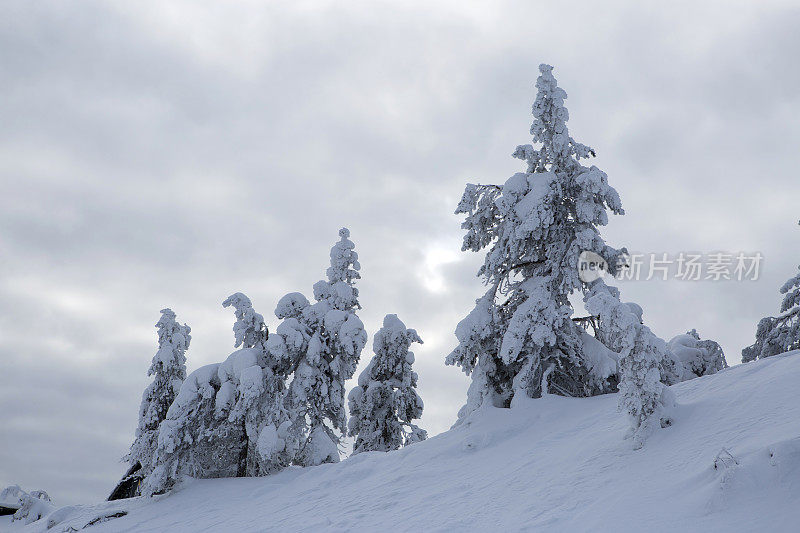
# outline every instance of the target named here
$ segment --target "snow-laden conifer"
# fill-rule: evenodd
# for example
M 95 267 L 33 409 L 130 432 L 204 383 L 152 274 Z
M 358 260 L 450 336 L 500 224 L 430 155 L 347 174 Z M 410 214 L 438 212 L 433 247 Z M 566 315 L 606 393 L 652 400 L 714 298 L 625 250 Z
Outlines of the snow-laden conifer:
M 395 450 L 405 445 L 423 440 L 427 437 L 427 433 L 412 422 L 422 416 L 423 403 L 416 391 L 417 375 L 411 368 L 414 361 L 414 354 L 408 349 L 413 342 L 423 343 L 415 329 L 407 329 L 404 323 L 393 313 L 384 317 L 383 326 L 374 336 L 373 347 L 375 354 L 369 364 L 360 374 L 357 386 L 353 388 L 348 396 L 350 415 L 347 434 L 356 438 L 353 450 L 354 454 L 366 451 L 386 451 Z
M 223 301 L 223 307 L 233 307 L 236 319 L 233 328 L 235 339 L 234 347 L 250 348 L 259 347 L 263 350 L 268 336 L 268 330 L 262 315 L 256 312 L 253 308 L 251 300 L 244 294 L 238 292 L 233 294 Z
M 766 317 L 760 320 L 757 326 L 755 343 L 742 350 L 742 362 L 744 363 L 776 355 L 800 348 L 800 295 L 800 274 L 790 279 L 781 287 L 781 292 L 785 295 L 780 309 L 781 313 L 776 317 Z
M 262 315 L 254 310 L 248 297 L 237 292 L 223 302 L 224 307 L 233 306 L 237 320 L 234 325 L 235 347 L 242 347 L 231 355 L 219 366 L 220 389 L 216 396 L 215 410 L 218 417 L 227 417 L 227 424 L 243 428 L 243 437 L 245 442 L 239 475 L 252 476 L 265 475 L 278 471 L 289 464 L 290 458 L 286 451 L 285 438 L 289 423 L 289 414 L 285 407 L 286 380 L 291 369 L 291 361 L 283 356 L 276 356 L 268 351 L 269 334 Z
M 780 308 L 780 314 L 776 317 L 766 317 L 761 320 L 757 327 L 755 344 L 742 349 L 742 362 L 744 363 L 790 351 L 800 349 L 800 271 L 792 277 L 780 288 L 780 293 L 784 295 Z
M 12 485 L 0 492 L 0 509 L 4 510 L 8 509 L 12 510 L 16 508 L 16 512 L 13 512 L 12 521 L 19 521 L 23 524 L 31 524 L 54 512 L 57 508 L 52 502 L 47 492 L 40 490 L 34 490 L 29 492 L 23 491 L 19 485 Z
M 181 325 L 175 320 L 176 314 L 170 309 L 162 309 L 161 317 L 157 323 L 159 349 L 155 355 L 148 371 L 148 376 L 154 376 L 154 380 L 144 391 L 139 413 L 139 422 L 136 434 L 136 439 L 131 447 L 130 462 L 139 462 L 146 469 L 151 464 L 157 438 L 158 426 L 164 419 L 186 376 L 186 360 L 185 353 L 191 341 L 190 328 L 187 324 Z
M 659 426 L 666 428 L 671 422 L 668 411 L 674 403 L 674 395 L 661 381 L 659 366 L 667 350 L 665 342 L 656 336 L 644 324 L 638 324 L 635 329 L 636 334 L 632 348 L 621 357 L 619 363 L 620 376 L 619 389 L 619 406 L 628 415 L 630 427 L 626 437 L 632 438 L 634 449 L 641 448 L 649 435 Z
M 585 396 L 610 390 L 610 384 L 589 371 L 582 355 L 581 332 L 571 319 L 573 311 L 567 296 L 584 287 L 578 276 L 578 256 L 583 251 L 592 251 L 606 260 L 612 273 L 616 268 L 618 256 L 624 251 L 606 246 L 597 229 L 608 222 L 607 213 L 624 214 L 618 194 L 608 183 L 606 174 L 595 166 L 585 167 L 580 161 L 594 154 L 593 150 L 570 137 L 567 127 L 568 113 L 564 103 L 567 94 L 558 87 L 549 65 L 541 65 L 533 111 L 534 119 L 531 131 L 535 145 L 518 146 L 513 156 L 527 162 L 527 172 L 515 174 L 502 185 L 468 185 L 456 210 L 456 214 L 465 214 L 463 250 L 479 251 L 489 248 L 479 274 L 490 288 L 455 331 L 460 344 L 447 358 L 447 363 L 458 365 L 473 377 L 466 407 L 459 413 L 462 417 L 485 401 L 501 406 L 508 406 L 513 395 L 519 393 L 535 398 L 541 394 L 543 376 L 548 368 L 548 391 L 573 396 Z
M 662 362 L 670 356 L 666 343 L 642 323 L 641 308 L 620 302 L 618 289 L 604 285 L 603 280 L 597 280 L 592 285 L 585 298 L 586 309 L 594 316 L 598 316 L 604 330 L 604 337 L 614 351 L 619 352 L 619 408 L 628 415 L 629 429 L 625 438 L 632 438 L 634 449 L 641 448 L 647 438 L 659 425 L 663 427 L 670 424 L 669 411 L 674 403 L 674 395 L 662 382 L 660 369 Z
M 139 492 L 138 482 L 151 472 L 158 441 L 159 426 L 166 417 L 169 408 L 177 395 L 186 376 L 185 353 L 189 346 L 191 339 L 190 333 L 191 329 L 187 324 L 181 325 L 176 321 L 176 314 L 169 308 L 161 310 L 161 316 L 156 324 L 159 348 L 152 360 L 147 376 L 154 376 L 153 380 L 144 391 L 139 411 L 139 420 L 135 439 L 126 458 L 130 466 L 126 474 L 112 493 L 110 500 L 134 496 Z
M 170 409 L 159 433 L 157 460 L 153 473 L 144 481 L 144 493 L 151 494 L 168 490 L 184 475 L 201 478 L 268 475 L 290 464 L 291 455 L 286 451 L 286 437 L 289 425 L 289 416 L 285 407 L 286 379 L 291 367 L 291 361 L 268 351 L 269 335 L 262 316 L 253 309 L 250 299 L 242 293 L 234 293 L 223 302 L 223 307 L 233 307 L 236 319 L 234 326 L 234 347 L 241 347 L 222 362 L 202 367 L 189 375 Z
M 339 231 L 340 239 L 331 250 L 327 279 L 314 284 L 313 291 L 316 302 L 312 304 L 300 293 L 291 293 L 280 299 L 275 314 L 283 321 L 268 342 L 268 350 L 274 357 L 291 359 L 294 373 L 288 393 L 287 406 L 290 411 L 292 423 L 288 431 L 287 447 L 293 451 L 295 464 L 306 466 L 339 461 L 338 444 L 341 436 L 346 430 L 346 415 L 344 401 L 344 382 L 353 376 L 362 350 L 366 342 L 366 331 L 355 310 L 360 308 L 355 280 L 359 279 L 360 263 L 348 230 L 344 228 Z

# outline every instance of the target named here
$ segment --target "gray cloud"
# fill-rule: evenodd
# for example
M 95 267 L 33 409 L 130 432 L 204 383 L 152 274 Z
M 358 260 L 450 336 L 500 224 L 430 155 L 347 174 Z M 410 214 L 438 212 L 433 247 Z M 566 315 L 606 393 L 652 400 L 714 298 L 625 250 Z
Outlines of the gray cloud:
M 338 227 L 349 225 L 363 263 L 362 315 L 370 333 L 377 330 L 385 313 L 396 313 L 427 342 L 415 350 L 425 413 L 423 423 L 433 434 L 449 427 L 466 394 L 467 377 L 442 362 L 455 343 L 452 330 L 483 290 L 475 274 L 481 257 L 460 252 L 461 232 L 453 211 L 466 181 L 501 182 L 522 167 L 508 155 L 527 138 L 537 64 L 549 61 L 569 95 L 571 134 L 598 149 L 597 162 L 621 194 L 627 215 L 613 219 L 604 233 L 609 243 L 642 251 L 761 251 L 765 257 L 763 277 L 755 283 L 626 282 L 623 295 L 642 304 L 648 324 L 665 338 L 692 328 L 721 342 L 732 364 L 753 336 L 757 319 L 778 309 L 777 287 L 796 269 L 798 192 L 793 161 L 800 134 L 794 118 L 800 110 L 796 53 L 800 10 L 775 3 L 733 7 L 714 3 L 652 7 L 584 4 L 569 9 L 523 3 L 378 5 L 374 3 L 265 4 L 141 3 L 122 5 L 12 2 L 0 26 L 0 305 L 0 414 L 0 483 L 46 488 L 62 504 L 105 497 L 123 468 L 117 461 L 132 438 L 139 399 L 155 344 L 153 324 L 166 305 L 193 327 L 189 369 L 224 358 L 232 349 L 231 316 L 219 303 L 234 290 L 246 292 L 266 317 L 284 292 L 305 291 L 323 274 Z

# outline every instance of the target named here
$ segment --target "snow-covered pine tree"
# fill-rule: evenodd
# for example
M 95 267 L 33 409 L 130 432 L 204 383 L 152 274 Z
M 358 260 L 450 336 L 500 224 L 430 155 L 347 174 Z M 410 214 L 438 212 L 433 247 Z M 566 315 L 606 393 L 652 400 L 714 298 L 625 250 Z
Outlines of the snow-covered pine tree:
M 223 362 L 202 367 L 188 376 L 160 428 L 155 470 L 145 479 L 143 493 L 152 494 L 167 491 L 184 475 L 201 478 L 266 475 L 278 471 L 289 464 L 292 455 L 287 452 L 285 437 L 289 426 L 289 416 L 285 407 L 286 381 L 292 362 L 267 350 L 270 339 L 262 315 L 255 311 L 249 298 L 241 293 L 234 293 L 223 302 L 223 307 L 234 307 L 236 319 L 233 328 L 237 350 Z
M 158 433 L 161 422 L 166 418 L 168 410 L 178 393 L 186 377 L 186 360 L 185 353 L 191 341 L 190 328 L 187 324 L 181 325 L 175 320 L 176 315 L 170 308 L 160 310 L 161 316 L 156 324 L 159 348 L 152 360 L 147 376 L 154 376 L 154 380 L 144 391 L 139 411 L 139 420 L 135 439 L 126 458 L 130 466 L 129 470 L 109 497 L 110 500 L 131 497 L 138 494 L 139 481 L 151 472 L 158 441 Z
M 636 333 L 633 346 L 619 361 L 620 379 L 619 386 L 619 406 L 629 416 L 630 428 L 625 438 L 632 438 L 634 450 L 642 447 L 646 439 L 658 426 L 665 427 L 672 423 L 667 411 L 674 403 L 674 394 L 661 382 L 660 365 L 667 350 L 665 342 L 653 334 L 648 327 L 639 323 L 635 328 Z
M 374 335 L 373 348 L 375 354 L 370 363 L 359 376 L 358 385 L 352 389 L 348 397 L 350 412 L 347 435 L 356 437 L 353 454 L 365 451 L 389 451 L 426 438 L 428 434 L 411 421 L 422 416 L 423 403 L 416 391 L 417 375 L 411 368 L 414 361 L 414 354 L 408 350 L 413 342 L 423 343 L 414 329 L 407 329 L 404 323 L 394 314 L 385 315 L 382 328 Z
M 790 351 L 800 349 L 800 272 L 789 279 L 780 289 L 780 293 L 784 295 L 780 309 L 780 314 L 776 317 L 765 317 L 758 323 L 755 344 L 742 349 L 742 362 L 744 363 Z
M 250 299 L 239 291 L 228 297 L 223 303 L 223 307 L 233 307 L 236 319 L 233 328 L 235 339 L 234 347 L 251 348 L 258 347 L 264 349 L 269 334 L 263 316 L 254 310 Z
M 29 492 L 23 491 L 19 485 L 12 485 L 0 492 L 0 509 L 3 515 L 8 514 L 13 514 L 12 518 L 12 522 L 19 521 L 26 525 L 37 521 L 54 512 L 57 508 L 52 502 L 47 492 L 40 490 L 34 490 Z M 7 508 L 4 504 L 13 505 Z
M 634 449 L 641 448 L 645 440 L 659 424 L 664 427 L 670 424 L 669 410 L 674 404 L 674 394 L 662 383 L 661 368 L 664 360 L 671 357 L 666 343 L 652 333 L 650 329 L 641 322 L 641 308 L 620 302 L 618 289 L 607 285 L 600 279 L 593 282 L 584 299 L 588 311 L 599 319 L 601 325 L 604 329 L 603 336 L 612 349 L 619 353 L 619 408 L 627 414 L 630 425 L 625 437 L 632 438 Z
M 311 304 L 300 293 L 291 293 L 280 299 L 275 313 L 283 321 L 268 342 L 268 351 L 277 358 L 282 357 L 293 361 L 294 376 L 289 388 L 287 405 L 291 413 L 292 424 L 288 432 L 287 448 L 295 451 L 294 464 L 306 466 L 339 461 L 338 445 L 340 438 L 338 434 L 346 432 L 346 415 L 344 403 L 344 381 L 353 376 L 366 340 L 365 327 L 355 312 L 359 307 L 357 288 L 353 285 L 359 277 L 360 265 L 348 229 L 343 228 L 339 231 L 340 239 L 330 251 L 331 264 L 327 271 L 328 281 L 318 281 L 313 288 L 316 303 Z
M 485 261 L 478 274 L 490 288 L 455 331 L 460 344 L 447 358 L 446 363 L 459 366 L 473 377 L 467 403 L 458 416 L 463 417 L 487 400 L 498 406 L 508 406 L 514 394 L 521 393 L 534 398 L 541 395 L 543 377 L 547 371 L 549 392 L 572 396 L 586 396 L 610 390 L 609 384 L 591 373 L 582 358 L 579 327 L 570 319 L 573 311 L 567 296 L 584 288 L 578 276 L 577 259 L 582 250 L 592 251 L 605 259 L 612 274 L 616 270 L 617 258 L 625 251 L 607 247 L 597 228 L 607 223 L 607 211 L 624 214 L 618 194 L 608 183 L 606 174 L 595 166 L 585 167 L 580 161 L 594 154 L 593 150 L 570 137 L 567 127 L 568 113 L 564 106 L 565 92 L 558 87 L 549 65 L 540 65 L 531 131 L 538 150 L 531 145 L 518 146 L 513 156 L 527 162 L 527 172 L 515 174 L 502 185 L 468 185 L 455 213 L 467 215 L 462 227 L 466 230 L 462 250 L 478 251 L 489 248 Z
M 291 360 L 282 356 L 277 357 L 268 351 L 269 333 L 262 315 L 255 311 L 249 298 L 241 293 L 234 293 L 223 302 L 224 307 L 233 306 L 237 320 L 234 325 L 235 347 L 241 347 L 240 351 L 235 352 L 220 366 L 219 373 L 221 388 L 217 394 L 216 409 L 219 414 L 227 414 L 229 423 L 243 426 L 246 446 L 243 470 L 245 476 L 267 475 L 281 469 L 289 464 L 291 457 L 286 451 L 285 438 L 289 423 L 289 414 L 285 407 L 286 381 L 291 368 Z

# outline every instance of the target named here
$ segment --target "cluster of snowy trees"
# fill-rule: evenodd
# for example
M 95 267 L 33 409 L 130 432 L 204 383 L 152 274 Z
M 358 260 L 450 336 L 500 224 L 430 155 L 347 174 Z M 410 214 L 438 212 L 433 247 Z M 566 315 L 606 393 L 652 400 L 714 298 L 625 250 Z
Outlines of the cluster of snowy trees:
M 389 451 L 426 438 L 426 432 L 411 422 L 421 417 L 423 404 L 415 390 L 418 375 L 410 369 L 415 357 L 408 349 L 412 342 L 422 342 L 414 330 L 406 328 L 396 315 L 387 315 L 374 340 L 375 355 L 349 397 L 351 417 L 348 426 L 345 408 L 345 381 L 353 377 L 368 336 L 357 313 L 360 307 L 356 280 L 360 279 L 358 257 L 348 229 L 339 231 L 340 240 L 331 249 L 327 278 L 313 285 L 314 304 L 300 293 L 289 293 L 278 301 L 274 314 L 281 321 L 273 335 L 246 295 L 236 292 L 222 303 L 234 310 L 234 351 L 224 362 L 202 366 L 187 376 L 185 354 L 191 340 L 189 326 L 177 323 L 175 313 L 165 308 L 157 324 L 159 347 L 148 373 L 155 378 L 143 394 L 136 437 L 126 458 L 131 467 L 109 498 L 115 499 L 166 492 L 184 476 L 203 478 L 270 475 L 290 465 L 310 466 L 339 461 L 341 438 L 346 434 L 356 438 L 354 452 Z
M 578 256 L 589 252 L 603 259 L 612 275 L 625 266 L 627 250 L 607 245 L 600 233 L 610 214 L 624 215 L 620 197 L 600 168 L 583 163 L 596 153 L 569 136 L 565 91 L 558 86 L 551 66 L 542 64 L 533 108 L 532 144 L 518 146 L 512 156 L 526 162 L 526 171 L 514 174 L 501 185 L 468 184 L 455 213 L 465 215 L 462 251 L 486 252 L 478 274 L 488 288 L 454 331 L 459 343 L 446 358 L 446 364 L 458 366 L 473 379 L 456 425 L 483 406 L 511 407 L 515 398 L 538 398 L 547 394 L 584 397 L 619 391 L 619 406 L 631 422 L 627 435 L 638 449 L 656 428 L 670 426 L 674 400 L 668 385 L 717 372 L 727 366 L 721 347 L 692 330 L 665 343 L 644 324 L 641 306 L 620 300 L 620 292 L 600 278 L 588 280 L 579 276 Z M 353 453 L 393 450 L 426 438 L 426 432 L 413 423 L 423 414 L 410 346 L 423 340 L 394 315 L 387 315 L 373 342 L 374 355 L 348 396 L 349 424 L 345 404 L 345 382 L 353 377 L 368 336 L 358 315 L 360 266 L 349 231 L 344 227 L 331 251 L 327 278 L 313 285 L 313 303 L 301 293 L 289 293 L 279 300 L 274 313 L 280 322 L 273 335 L 246 295 L 236 292 L 222 303 L 235 313 L 234 352 L 223 362 L 204 366 L 186 376 L 185 354 L 191 340 L 189 327 L 178 323 L 174 312 L 165 308 L 158 323 L 159 348 L 148 373 L 155 378 L 143 395 L 136 438 L 126 458 L 131 467 L 111 498 L 166 492 L 183 476 L 201 477 L 262 476 L 293 465 L 304 467 L 339 461 L 341 440 L 346 435 L 354 438 Z M 745 362 L 800 347 L 800 273 L 780 289 L 785 294 L 780 316 L 766 318 L 759 324 L 756 343 L 742 352 Z M 589 317 L 574 317 L 576 297 L 581 298 Z
M 601 169 L 581 163 L 595 154 L 593 149 L 572 139 L 567 128 L 566 92 L 557 85 L 551 66 L 542 64 L 536 85 L 537 93 L 533 106 L 532 144 L 518 146 L 512 156 L 527 162 L 527 170 L 513 175 L 501 185 L 468 184 L 455 213 L 467 215 L 461 227 L 466 230 L 461 250 L 487 253 L 478 274 L 489 288 L 455 330 L 459 344 L 446 359 L 447 364 L 460 366 L 472 379 L 465 405 L 459 413 L 459 423 L 481 406 L 509 407 L 518 395 L 536 399 L 546 393 L 583 397 L 620 390 L 619 406 L 630 417 L 630 436 L 639 448 L 654 427 L 670 425 L 669 410 L 674 401 L 666 386 L 690 378 L 712 373 L 726 365 L 722 351 L 714 341 L 700 341 L 695 332 L 669 345 L 642 323 L 642 310 L 637 304 L 620 302 L 618 290 L 605 284 L 602 278 L 587 282 L 579 278 L 578 259 L 581 252 L 592 252 L 605 260 L 612 275 L 625 263 L 626 250 L 607 246 L 598 229 L 608 223 L 608 213 L 624 215 L 620 198 Z M 581 294 L 591 320 L 575 319 L 570 295 Z M 580 326 L 593 324 L 594 337 Z
M 742 362 L 744 363 L 790 351 L 800 349 L 800 271 L 792 277 L 780 288 L 780 293 L 784 295 L 780 308 L 780 314 L 775 317 L 766 317 L 760 320 L 757 326 L 756 339 L 754 344 L 743 349 L 742 354 Z

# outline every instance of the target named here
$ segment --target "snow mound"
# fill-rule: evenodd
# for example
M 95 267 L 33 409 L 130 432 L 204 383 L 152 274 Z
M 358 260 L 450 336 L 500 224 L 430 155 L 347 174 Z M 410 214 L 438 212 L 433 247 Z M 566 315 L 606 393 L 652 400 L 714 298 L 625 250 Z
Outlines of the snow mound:
M 677 399 L 673 426 L 655 431 L 641 450 L 633 451 L 623 437 L 627 424 L 616 408 L 616 394 L 580 399 L 549 396 L 535 400 L 520 398 L 512 409 L 479 408 L 454 429 L 427 440 L 390 453 L 366 452 L 337 463 L 305 468 L 292 467 L 276 475 L 260 478 L 191 480 L 169 495 L 77 507 L 63 513 L 56 528 L 47 530 L 48 516 L 28 526 L 10 525 L 12 531 L 40 532 L 79 529 L 98 516 L 116 517 L 94 522 L 90 531 L 383 531 L 609 531 L 769 531 L 773 533 L 795 531 L 800 520 L 800 405 L 796 400 L 796 385 L 800 380 L 800 350 L 731 368 L 670 387 Z

